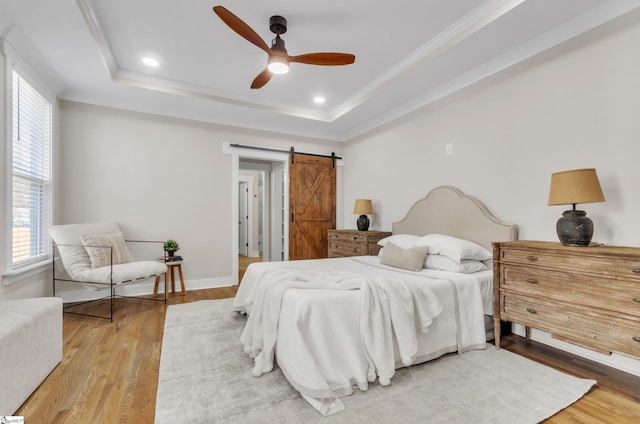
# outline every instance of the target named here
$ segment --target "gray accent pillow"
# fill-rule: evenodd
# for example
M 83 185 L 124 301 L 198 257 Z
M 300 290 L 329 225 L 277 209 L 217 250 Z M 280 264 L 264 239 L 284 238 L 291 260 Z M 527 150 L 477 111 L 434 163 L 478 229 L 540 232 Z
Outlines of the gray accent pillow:
M 422 246 L 407 248 L 403 248 L 389 241 L 385 246 L 381 256 L 381 262 L 382 264 L 409 270 L 414 271 L 419 271 L 423 268 L 428 249 L 427 247 Z

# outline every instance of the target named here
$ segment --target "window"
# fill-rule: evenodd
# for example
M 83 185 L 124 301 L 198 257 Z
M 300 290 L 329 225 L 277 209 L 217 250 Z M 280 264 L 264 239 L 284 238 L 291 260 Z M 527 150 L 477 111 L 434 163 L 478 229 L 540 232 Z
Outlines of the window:
M 47 232 L 51 219 L 51 155 L 52 133 L 52 104 L 17 72 L 13 69 L 11 85 L 11 143 L 9 156 L 11 173 L 9 180 L 10 189 L 11 255 L 9 268 L 14 271 L 20 268 L 48 258 L 50 250 Z

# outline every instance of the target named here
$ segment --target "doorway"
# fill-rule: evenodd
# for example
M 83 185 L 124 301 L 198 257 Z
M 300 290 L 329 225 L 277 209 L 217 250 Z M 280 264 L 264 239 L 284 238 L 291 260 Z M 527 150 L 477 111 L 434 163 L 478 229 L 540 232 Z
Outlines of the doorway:
M 290 214 L 289 197 L 289 167 L 290 153 L 273 149 L 262 149 L 223 143 L 223 154 L 231 156 L 231 203 L 232 231 L 231 238 L 232 282 L 239 284 L 239 254 L 238 250 L 239 240 L 237 219 L 238 215 L 239 197 L 238 188 L 241 163 L 243 168 L 253 168 L 257 167 L 265 172 L 264 185 L 262 189 L 265 193 L 262 218 L 258 220 L 262 223 L 262 237 L 263 261 L 284 261 L 289 260 L 289 219 Z M 341 175 L 342 160 L 338 159 L 336 163 L 337 167 L 336 188 L 336 226 L 342 225 L 341 213 L 343 204 L 340 200 L 342 196 Z M 267 189 L 266 184 L 271 184 Z
M 288 235 L 286 218 L 287 214 L 287 183 L 285 173 L 286 157 L 279 161 L 243 157 L 238 160 L 238 221 L 237 225 L 238 243 L 238 269 L 237 276 L 240 283 L 247 268 L 251 263 L 265 261 L 281 261 L 287 259 L 286 250 L 288 246 L 287 239 Z

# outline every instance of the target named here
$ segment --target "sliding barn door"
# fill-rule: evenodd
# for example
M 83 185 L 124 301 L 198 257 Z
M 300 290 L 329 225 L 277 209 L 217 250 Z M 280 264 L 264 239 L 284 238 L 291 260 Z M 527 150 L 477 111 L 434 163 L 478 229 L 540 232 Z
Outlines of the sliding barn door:
M 336 172 L 335 161 L 331 158 L 311 156 L 302 154 L 294 154 L 293 161 L 289 160 L 290 195 L 289 260 L 327 258 L 328 236 L 328 229 L 335 229 L 336 219 Z

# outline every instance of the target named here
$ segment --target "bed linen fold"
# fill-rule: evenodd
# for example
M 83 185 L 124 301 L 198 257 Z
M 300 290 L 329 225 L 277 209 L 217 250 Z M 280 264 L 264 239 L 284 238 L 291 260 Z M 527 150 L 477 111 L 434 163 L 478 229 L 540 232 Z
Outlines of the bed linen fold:
M 287 290 L 292 289 L 360 290 L 362 298 L 360 309 L 360 337 L 368 362 L 367 379 L 371 382 L 378 376 L 382 385 L 388 385 L 395 372 L 394 339 L 398 348 L 404 365 L 411 365 L 418 351 L 416 331 L 425 332 L 442 310 L 442 306 L 432 291 L 423 284 L 398 278 L 376 275 L 362 275 L 343 271 L 337 272 L 305 271 L 285 269 L 266 272 L 259 281 L 254 296 L 247 299 L 246 304 L 252 305 L 253 309 L 241 337 L 245 352 L 255 359 L 254 375 L 259 376 L 273 369 L 273 364 L 282 299 Z

